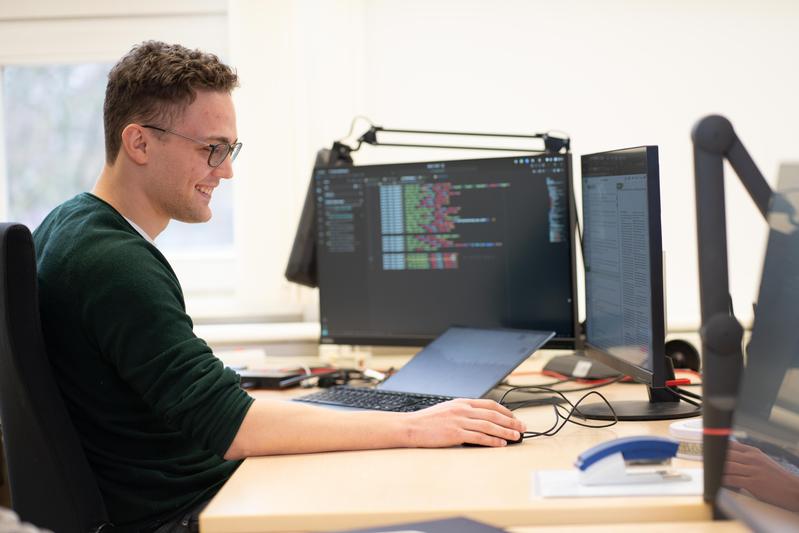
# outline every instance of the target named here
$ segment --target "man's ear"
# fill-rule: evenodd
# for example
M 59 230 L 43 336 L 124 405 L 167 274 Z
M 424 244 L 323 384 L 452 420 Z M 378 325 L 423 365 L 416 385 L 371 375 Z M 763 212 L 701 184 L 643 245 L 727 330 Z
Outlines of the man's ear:
M 124 150 L 128 158 L 137 164 L 142 165 L 147 164 L 150 153 L 150 148 L 148 145 L 148 140 L 142 127 L 137 124 L 128 124 L 123 130 L 121 136 L 121 150 Z

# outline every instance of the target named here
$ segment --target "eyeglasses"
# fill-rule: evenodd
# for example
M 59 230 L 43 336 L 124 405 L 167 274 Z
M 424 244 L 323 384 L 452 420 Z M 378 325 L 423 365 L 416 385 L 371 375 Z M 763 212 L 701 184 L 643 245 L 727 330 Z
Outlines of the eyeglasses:
M 242 147 L 242 142 L 228 143 L 209 144 L 201 140 L 186 136 L 171 130 L 151 125 L 142 125 L 143 128 L 153 129 L 159 131 L 172 134 L 205 146 L 210 149 L 208 160 L 208 165 L 215 168 L 221 165 L 229 155 L 231 160 L 235 160 Z

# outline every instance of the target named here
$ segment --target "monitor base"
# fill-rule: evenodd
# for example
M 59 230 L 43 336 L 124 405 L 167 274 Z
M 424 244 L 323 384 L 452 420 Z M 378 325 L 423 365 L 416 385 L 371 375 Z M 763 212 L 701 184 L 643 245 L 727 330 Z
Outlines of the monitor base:
M 684 402 L 660 402 L 637 401 L 610 402 L 619 421 L 640 421 L 663 420 L 687 418 L 701 415 L 701 408 Z M 613 414 L 605 403 L 593 403 L 579 406 L 575 414 L 587 419 L 598 420 L 614 420 Z

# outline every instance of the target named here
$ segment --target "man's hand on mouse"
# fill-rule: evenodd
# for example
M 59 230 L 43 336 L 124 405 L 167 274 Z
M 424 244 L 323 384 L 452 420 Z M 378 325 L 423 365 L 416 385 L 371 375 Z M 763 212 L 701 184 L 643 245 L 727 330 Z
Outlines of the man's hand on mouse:
M 411 421 L 407 426 L 408 447 L 444 447 L 460 445 L 465 443 L 495 447 L 506 446 L 507 441 L 517 441 L 520 437 L 520 433 L 526 430 L 524 423 L 514 417 L 513 413 L 505 407 L 492 400 L 480 399 L 455 399 L 429 408 L 404 415 Z

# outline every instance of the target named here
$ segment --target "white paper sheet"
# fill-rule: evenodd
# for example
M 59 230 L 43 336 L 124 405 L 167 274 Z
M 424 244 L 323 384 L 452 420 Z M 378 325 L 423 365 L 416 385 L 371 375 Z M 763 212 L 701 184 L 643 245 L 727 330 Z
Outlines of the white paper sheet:
M 703 469 L 677 469 L 682 473 L 688 475 L 691 479 L 687 481 L 666 481 L 658 483 L 636 484 L 625 484 L 594 486 L 584 486 L 579 483 L 579 472 L 575 469 L 570 470 L 545 470 L 533 472 L 531 478 L 531 498 L 586 497 L 650 496 L 700 496 L 703 492 Z

